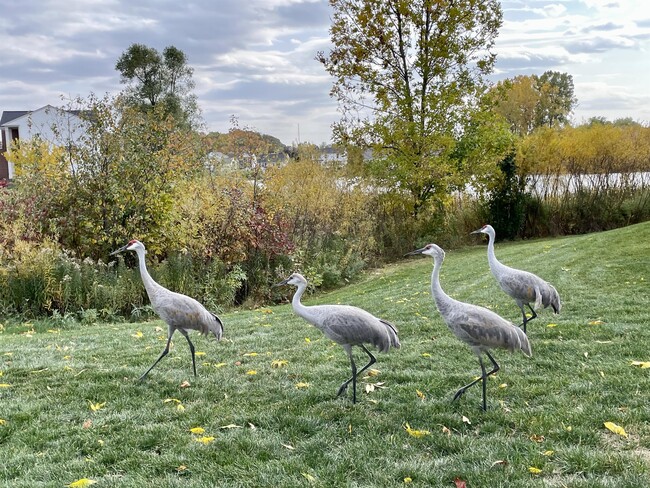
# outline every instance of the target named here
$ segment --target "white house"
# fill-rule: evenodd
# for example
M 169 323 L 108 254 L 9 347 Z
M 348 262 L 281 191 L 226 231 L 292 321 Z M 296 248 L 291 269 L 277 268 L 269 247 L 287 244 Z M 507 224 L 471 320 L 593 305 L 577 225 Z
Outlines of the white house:
M 42 140 L 49 143 L 53 146 L 66 146 L 76 142 L 85 132 L 85 122 L 80 116 L 80 112 L 63 110 L 49 105 L 30 111 L 3 111 L 0 120 L 0 180 L 14 179 L 14 164 L 6 159 L 4 153 L 10 150 L 16 140 L 29 140 L 37 136 Z

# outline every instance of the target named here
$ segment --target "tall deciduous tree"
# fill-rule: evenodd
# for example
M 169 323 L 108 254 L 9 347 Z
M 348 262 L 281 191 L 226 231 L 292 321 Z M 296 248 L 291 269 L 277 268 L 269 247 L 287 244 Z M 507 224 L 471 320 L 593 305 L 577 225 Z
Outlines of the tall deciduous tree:
M 343 119 L 333 127 L 335 139 L 342 144 L 353 143 L 373 147 L 376 159 L 384 159 L 375 167 L 388 188 L 407 189 L 412 196 L 414 213 L 433 196 L 446 194 L 448 177 L 455 173 L 455 164 L 450 158 L 456 137 L 461 133 L 471 113 L 476 107 L 484 82 L 483 76 L 492 71 L 495 56 L 491 51 L 502 17 L 499 1 L 491 0 L 329 0 L 334 12 L 330 35 L 334 47 L 328 54 L 320 53 L 317 58 L 334 78 L 331 94 L 338 100 Z
M 189 125 L 196 123 L 198 109 L 195 96 L 190 92 L 194 87 L 194 82 L 192 78 L 193 70 L 188 64 L 185 53 L 173 46 L 166 47 L 161 54 L 155 49 L 141 44 L 132 44 L 120 57 L 116 64 L 116 68 L 121 74 L 122 83 L 128 84 L 127 94 L 132 103 L 148 110 L 158 105 L 163 105 L 165 113 L 173 115 L 178 122 Z
M 574 86 L 572 76 L 568 74 L 550 70 L 545 72 L 537 78 L 537 85 L 540 96 L 537 110 L 536 125 L 552 127 L 558 125 L 564 125 L 568 124 L 570 115 L 577 102 L 577 99 L 574 94 Z

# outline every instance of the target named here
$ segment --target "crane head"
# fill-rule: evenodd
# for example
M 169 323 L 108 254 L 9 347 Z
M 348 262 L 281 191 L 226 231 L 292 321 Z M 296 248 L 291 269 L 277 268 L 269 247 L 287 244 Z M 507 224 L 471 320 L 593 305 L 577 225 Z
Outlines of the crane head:
M 278 286 L 289 285 L 298 286 L 301 284 L 307 285 L 307 281 L 306 278 L 299 273 L 294 273 L 287 278 L 273 286 Z
M 435 259 L 444 259 L 445 254 L 444 250 L 437 245 L 432 243 L 431 243 L 420 249 L 415 250 L 406 254 L 407 256 L 412 255 L 422 254 L 431 256 Z
M 474 234 L 483 233 L 489 235 L 493 235 L 496 233 L 491 225 L 483 225 L 481 228 L 470 233 L 470 234 Z
M 110 253 L 111 256 L 127 250 L 136 250 L 140 248 L 141 249 L 146 252 L 144 245 L 139 241 L 135 239 L 134 239 L 130 241 L 126 244 L 126 245 Z

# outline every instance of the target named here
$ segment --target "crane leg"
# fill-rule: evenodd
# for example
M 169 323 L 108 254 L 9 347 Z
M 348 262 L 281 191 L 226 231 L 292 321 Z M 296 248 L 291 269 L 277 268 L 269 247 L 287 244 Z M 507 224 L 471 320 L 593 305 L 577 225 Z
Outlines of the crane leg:
M 338 391 L 337 396 L 340 396 L 347 388 L 350 382 L 354 383 L 353 384 L 353 403 L 356 403 L 356 377 L 377 361 L 372 353 L 362 344 L 358 345 L 364 350 L 369 357 L 369 362 L 361 370 L 357 371 L 356 365 L 354 362 L 352 354 L 352 349 L 349 345 L 347 350 L 351 363 L 352 373 L 352 377 L 344 382 L 341 386 Z
M 195 378 L 197 375 L 196 371 L 195 356 L 195 348 L 189 337 L 189 336 L 188 332 L 183 329 L 179 329 L 179 331 L 186 339 L 189 345 L 190 350 L 192 358 L 193 372 Z
M 140 376 L 139 381 L 142 381 L 148 374 L 158 363 L 160 360 L 168 354 L 171 341 L 173 335 L 173 331 L 170 335 L 169 333 L 168 339 L 166 345 L 164 349 L 158 358 L 147 371 Z
M 457 391 L 452 400 L 453 401 L 457 400 L 461 396 L 465 393 L 465 391 L 478 382 L 483 380 L 483 410 L 486 410 L 486 387 L 487 377 L 498 372 L 500 368 L 498 364 L 492 356 L 488 351 L 484 351 L 492 363 L 493 368 L 490 372 L 486 373 L 484 364 L 480 355 L 479 358 L 479 362 L 481 367 L 482 373 L 481 377 L 464 386 Z
M 530 305 L 531 304 L 526 304 L 530 310 L 532 314 L 530 318 L 526 318 L 526 313 L 523 306 L 522 305 L 521 311 L 522 309 L 523 320 L 522 327 L 525 334 L 526 332 L 526 326 L 528 322 L 536 318 L 537 316 L 536 312 L 535 311 Z

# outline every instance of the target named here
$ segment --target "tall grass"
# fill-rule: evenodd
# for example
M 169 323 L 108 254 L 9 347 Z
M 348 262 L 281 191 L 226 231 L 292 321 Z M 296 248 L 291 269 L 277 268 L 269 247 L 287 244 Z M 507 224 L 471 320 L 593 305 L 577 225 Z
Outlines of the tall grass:
M 364 275 L 354 284 L 327 294 L 304 297 L 305 303 L 346 303 L 360 306 L 398 325 L 403 348 L 378 357 L 373 373 L 361 379 L 358 404 L 334 396 L 339 385 L 350 372 L 345 352 L 299 318 L 285 305 L 223 314 L 225 338 L 219 343 L 194 336 L 199 356 L 199 377 L 192 378 L 190 354 L 183 338 L 176 336 L 171 352 L 142 384 L 135 381 L 164 347 L 165 329 L 163 322 L 91 325 L 69 329 L 44 321 L 4 324 L 0 336 L 0 446 L 0 487 L 64 486 L 84 477 L 96 481 L 96 487 L 317 486 L 453 486 L 457 477 L 472 487 L 650 487 L 650 413 L 648 409 L 649 371 L 632 363 L 649 361 L 650 271 L 647 248 L 650 222 L 598 234 L 497 245 L 496 254 L 504 263 L 538 273 L 557 287 L 563 298 L 563 314 L 555 316 L 546 311 L 528 325 L 533 358 L 494 351 L 502 369 L 488 385 L 488 411 L 482 413 L 480 388 L 473 388 L 452 404 L 453 393 L 480 371 L 473 354 L 450 334 L 433 305 L 429 290 L 431 259 L 415 258 Z M 497 286 L 488 271 L 485 245 L 448 252 L 441 275 L 442 287 L 455 298 L 489 307 L 515 321 L 520 310 Z M 611 421 L 625 429 L 626 437 L 607 430 L 603 423 Z M 406 424 L 423 435 L 415 438 L 405 430 Z M 206 429 L 202 434 L 191 433 L 193 427 Z

